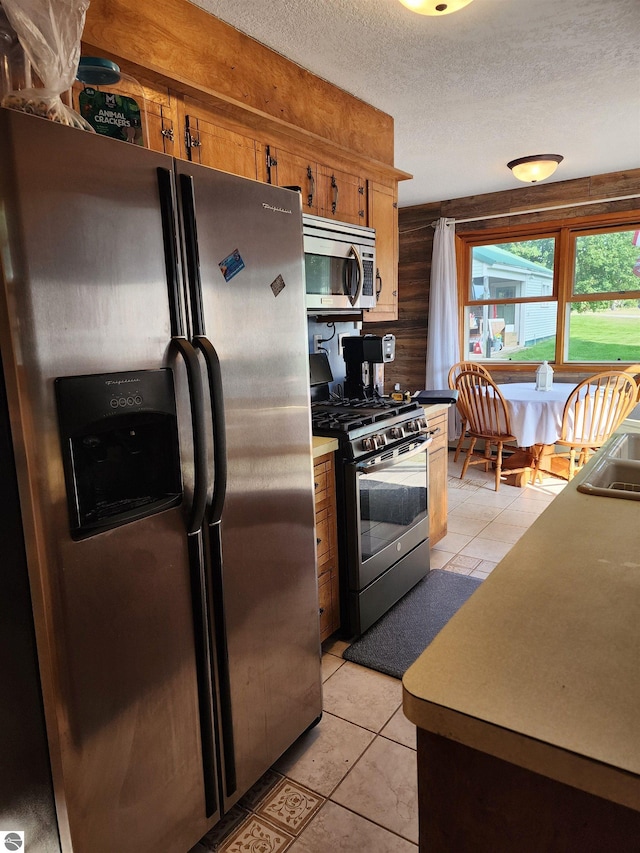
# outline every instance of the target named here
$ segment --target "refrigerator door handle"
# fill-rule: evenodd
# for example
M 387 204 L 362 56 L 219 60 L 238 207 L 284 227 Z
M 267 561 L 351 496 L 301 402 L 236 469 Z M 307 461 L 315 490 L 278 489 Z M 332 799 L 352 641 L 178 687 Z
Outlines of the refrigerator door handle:
M 167 169 L 158 166 L 157 173 L 161 216 L 167 276 L 169 304 L 172 336 L 182 338 L 185 334 L 183 315 L 181 308 L 179 261 L 176 233 L 176 216 L 175 211 L 173 173 Z
M 207 521 L 209 525 L 220 522 L 226 494 L 227 482 L 227 451 L 223 388 L 219 357 L 211 341 L 206 336 L 195 336 L 192 343 L 202 352 L 206 364 L 212 412 L 214 467 L 214 479 L 211 503 L 207 515 Z
M 172 339 L 172 346 L 180 353 L 186 368 L 192 424 L 194 477 L 192 503 L 187 515 L 186 525 L 192 601 L 203 772 L 206 816 L 210 818 L 218 811 L 214 692 L 212 673 L 211 627 L 208 603 L 209 592 L 205 571 L 206 561 L 203 554 L 203 526 L 207 500 L 208 482 L 205 405 L 202 375 L 196 350 L 186 338 L 181 298 L 181 284 L 177 241 L 174 179 L 171 170 L 158 167 L 157 172 L 161 217 L 164 242 Z
M 212 673 L 211 638 L 211 629 L 208 606 L 208 592 L 204 569 L 205 563 L 202 552 L 203 544 L 202 530 L 188 537 L 188 542 L 192 603 L 194 619 L 194 639 L 195 645 L 199 711 L 206 815 L 211 818 L 218 809 L 217 800 L 217 771 L 216 762 L 214 692 Z
M 237 790 L 232 708 L 224 598 L 222 536 L 221 526 L 223 508 L 226 494 L 227 474 L 226 429 L 222 380 L 219 357 L 211 341 L 204 336 L 195 336 L 193 342 L 203 354 L 207 368 L 211 404 L 214 450 L 214 483 L 211 501 L 207 514 L 210 566 L 211 607 L 214 615 L 215 643 L 220 703 L 220 719 L 224 766 L 225 796 L 230 797 Z
M 189 536 L 196 534 L 202 529 L 206 507 L 208 483 L 205 406 L 200 367 L 196 350 L 186 338 L 176 337 L 172 338 L 171 344 L 180 352 L 185 364 L 188 383 L 191 414 L 193 441 L 194 482 L 192 503 L 187 516 L 187 532 Z
M 205 406 L 202 378 L 197 352 L 190 342 L 180 337 L 174 337 L 171 344 L 180 352 L 186 367 L 189 390 L 193 439 L 194 482 L 192 504 L 188 513 L 187 534 L 193 612 L 198 692 L 206 815 L 210 817 L 217 811 L 217 781 L 215 739 L 215 713 L 212 674 L 211 623 L 208 604 L 209 590 L 205 571 L 206 561 L 203 557 L 203 538 L 202 534 L 207 498 L 208 482 Z
M 186 174 L 180 174 L 179 178 L 185 249 L 185 258 L 189 288 L 192 327 L 194 336 L 205 336 L 204 311 L 203 307 L 197 229 L 195 211 L 195 198 L 193 178 Z
M 216 658 L 218 681 L 223 770 L 226 796 L 231 797 L 237 788 L 237 784 L 230 677 L 230 673 L 224 601 L 222 537 L 221 522 L 209 523 L 208 532 L 211 580 L 211 606 L 214 616 Z
M 209 599 L 213 620 L 219 703 L 225 793 L 228 798 L 236 791 L 237 787 L 228 649 L 224 602 L 223 565 L 221 522 L 227 483 L 227 458 L 223 390 L 219 358 L 214 346 L 206 336 L 204 317 L 193 178 L 186 174 L 179 174 L 179 182 L 187 275 L 193 333 L 192 344 L 201 351 L 206 365 L 211 405 L 214 472 L 213 492 L 207 514 L 209 559 L 205 564 L 209 569 Z
M 220 521 L 225 498 L 227 478 L 226 439 L 222 382 L 219 358 L 214 346 L 205 334 L 197 229 L 195 214 L 195 199 L 193 178 L 186 174 L 180 174 L 179 179 L 185 243 L 185 251 L 193 330 L 192 342 L 202 353 L 206 363 L 212 409 L 214 452 L 214 473 L 213 495 L 208 514 L 208 524 L 214 524 Z

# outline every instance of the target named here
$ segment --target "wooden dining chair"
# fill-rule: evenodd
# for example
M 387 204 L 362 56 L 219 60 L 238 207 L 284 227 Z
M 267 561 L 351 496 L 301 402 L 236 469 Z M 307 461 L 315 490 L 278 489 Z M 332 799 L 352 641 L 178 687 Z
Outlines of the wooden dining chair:
M 476 372 L 481 375 L 491 378 L 490 374 L 481 364 L 471 361 L 461 361 L 454 364 L 451 368 L 448 374 L 448 384 L 450 389 L 455 390 L 456 388 L 455 381 L 457 377 L 463 370 L 467 371 Z M 461 432 L 456 447 L 454 455 L 454 461 L 457 462 L 460 451 L 467 433 L 467 419 L 459 396 L 456 405 L 457 410 L 461 421 Z
M 611 435 L 635 406 L 638 397 L 639 389 L 633 376 L 621 371 L 605 371 L 589 377 L 578 384 L 568 397 L 564 409 L 560 437 L 555 443 L 568 450 L 558 451 L 547 458 L 554 461 L 563 460 L 564 466 L 554 465 L 553 470 L 541 468 L 541 457 L 536 460 L 535 475 L 542 471 L 569 481 Z
M 462 400 L 463 410 L 467 420 L 467 430 L 470 440 L 461 474 L 461 480 L 466 475 L 469 465 L 484 464 L 484 469 L 488 472 L 490 463 L 495 467 L 495 490 L 498 491 L 502 472 L 503 448 L 505 444 L 517 444 L 517 439 L 511 432 L 509 413 L 504 397 L 489 375 L 484 375 L 476 370 L 462 370 L 455 380 L 455 387 L 458 391 L 458 400 Z M 478 439 L 484 440 L 484 449 L 482 453 L 474 451 Z M 509 469 L 509 474 L 527 471 L 527 467 Z M 492 446 L 496 446 L 496 454 L 492 455 Z

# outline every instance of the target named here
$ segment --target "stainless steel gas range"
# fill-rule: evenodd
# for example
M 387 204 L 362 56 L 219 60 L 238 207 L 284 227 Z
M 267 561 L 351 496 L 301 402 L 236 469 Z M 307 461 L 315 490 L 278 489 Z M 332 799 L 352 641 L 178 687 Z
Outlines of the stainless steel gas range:
M 394 403 L 378 398 L 364 400 L 326 400 L 312 404 L 312 426 L 314 435 L 333 437 L 339 441 L 336 471 L 339 552 L 341 583 L 341 619 L 343 632 L 351 638 L 358 636 L 373 624 L 429 571 L 428 467 L 427 449 L 432 440 L 422 406 L 414 402 Z

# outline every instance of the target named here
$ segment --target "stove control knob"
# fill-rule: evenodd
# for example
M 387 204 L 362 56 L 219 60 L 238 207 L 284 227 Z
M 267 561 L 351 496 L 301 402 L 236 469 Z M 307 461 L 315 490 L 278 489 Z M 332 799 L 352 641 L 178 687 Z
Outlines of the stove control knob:
M 363 439 L 362 444 L 363 449 L 368 450 L 374 450 L 379 448 L 387 444 L 386 436 L 382 434 L 373 434 L 368 437 Z
M 393 439 L 398 439 L 404 437 L 405 433 L 403 428 L 398 426 L 399 427 L 394 427 L 390 429 L 390 434 Z
M 425 418 L 418 418 L 407 423 L 406 428 L 408 432 L 413 433 L 417 433 L 423 430 L 426 430 L 427 425 Z

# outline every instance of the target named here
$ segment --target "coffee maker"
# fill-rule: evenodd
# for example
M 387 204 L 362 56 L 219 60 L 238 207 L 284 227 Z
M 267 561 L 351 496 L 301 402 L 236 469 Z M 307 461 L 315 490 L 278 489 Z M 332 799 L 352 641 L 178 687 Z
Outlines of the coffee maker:
M 360 399 L 371 398 L 378 393 L 376 386 L 374 365 L 380 365 L 395 360 L 395 336 L 388 334 L 383 336 L 371 335 L 345 337 L 342 342 L 346 371 L 344 390 L 345 397 L 349 399 L 355 398 Z

